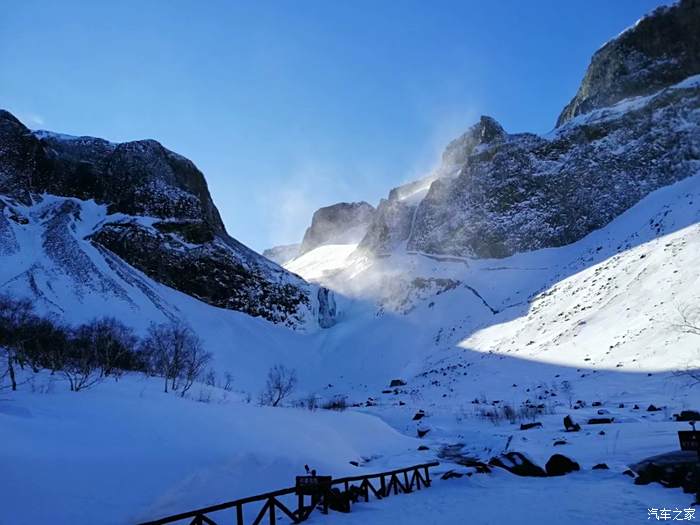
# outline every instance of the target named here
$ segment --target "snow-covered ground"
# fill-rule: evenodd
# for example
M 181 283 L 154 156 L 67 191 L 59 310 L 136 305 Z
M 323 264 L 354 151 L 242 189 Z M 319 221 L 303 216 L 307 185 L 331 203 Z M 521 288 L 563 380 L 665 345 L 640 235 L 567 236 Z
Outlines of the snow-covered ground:
M 411 461 L 418 444 L 416 439 L 403 436 L 376 417 L 356 412 L 309 411 L 301 409 L 261 407 L 245 403 L 240 394 L 201 386 L 194 389 L 190 400 L 162 392 L 162 380 L 131 375 L 117 382 L 107 381 L 86 392 L 69 392 L 64 381 L 42 373 L 15 395 L 3 394 L 0 403 L 0 450 L 2 509 L 1 523 L 20 525 L 58 524 L 127 524 L 293 485 L 294 476 L 302 474 L 304 464 L 335 475 L 348 475 L 372 469 L 395 468 Z M 360 467 L 351 466 L 350 461 L 362 463 Z
M 393 496 L 381 501 L 357 504 L 350 514 L 334 514 L 332 522 L 339 525 L 392 524 L 413 525 L 469 523 L 483 525 L 497 525 L 508 523 L 547 525 L 578 523 L 648 523 L 650 507 L 682 510 L 689 507 L 688 496 L 678 491 L 665 490 L 659 486 L 634 486 L 628 478 L 604 471 L 577 472 L 562 478 L 519 478 L 503 472 L 444 481 L 437 480 L 431 489 L 406 495 Z M 316 516 L 308 523 L 319 524 L 330 522 L 325 516 Z
M 41 260 L 45 271 L 32 274 L 52 281 L 53 296 L 70 322 L 87 320 L 97 312 L 109 312 L 142 332 L 150 321 L 178 316 L 193 326 L 213 355 L 217 373 L 232 372 L 235 393 L 213 392 L 209 403 L 198 402 L 201 387 L 194 387 L 188 400 L 160 393 L 160 380 L 129 376 L 117 383 L 105 382 L 86 392 L 72 393 L 59 381 L 47 392 L 45 374 L 16 393 L 3 391 L 0 400 L 0 493 L 12 523 L 128 523 L 289 485 L 306 463 L 335 476 L 358 471 L 348 461 L 360 461 L 368 472 L 437 458 L 443 445 L 463 444 L 462 453 L 486 460 L 506 449 L 525 452 L 542 465 L 553 452 L 565 453 L 580 463 L 584 471 L 565 478 L 540 480 L 515 478 L 504 472 L 439 482 L 430 491 L 357 507 L 357 513 L 333 519 L 356 522 L 443 523 L 468 518 L 475 523 L 500 522 L 516 513 L 542 524 L 561 516 L 564 522 L 647 520 L 646 507 L 687 506 L 692 498 L 677 491 L 635 486 L 622 472 L 629 464 L 650 455 L 679 448 L 675 432 L 688 424 L 671 422 L 671 414 L 685 408 L 700 409 L 700 390 L 672 371 L 699 364 L 700 337 L 678 330 L 679 309 L 698 302 L 700 255 L 700 175 L 655 192 L 606 227 L 569 246 L 526 253 L 499 260 L 472 260 L 403 252 L 371 261 L 355 251 L 354 245 L 322 246 L 287 264 L 290 270 L 337 290 L 340 313 L 336 327 L 300 333 L 231 311 L 214 308 L 156 283 L 132 270 L 130 282 L 115 272 L 100 252 L 84 247 L 90 263 L 129 292 L 127 299 L 61 285 L 62 271 L 52 260 Z M 244 402 L 249 395 L 255 401 L 269 367 L 278 362 L 297 370 L 300 380 L 295 399 L 314 393 L 325 399 L 340 394 L 359 405 L 344 413 L 263 408 Z M 527 402 L 545 405 L 541 429 L 519 431 L 519 421 L 492 423 L 480 414 L 505 403 L 517 408 Z M 35 262 L 32 245 L 42 233 L 25 238 L 12 266 L 0 266 L 0 275 L 8 288 L 18 293 L 32 281 L 10 280 Z M 101 217 L 99 207 L 73 229 L 80 240 Z M 562 417 L 570 413 L 584 426 L 579 434 L 563 434 Z M 616 421 L 603 427 L 584 424 L 601 409 Z M 607 462 L 610 472 L 590 471 L 597 462 Z M 388 388 L 394 378 L 406 379 L 405 387 Z M 569 404 L 580 398 L 588 406 L 574 411 Z M 411 419 L 419 408 L 428 414 L 420 422 Z M 420 442 L 415 438 L 417 428 L 430 431 Z M 458 467 L 445 458 L 439 471 Z M 660 412 L 646 412 L 648 404 L 664 407 Z

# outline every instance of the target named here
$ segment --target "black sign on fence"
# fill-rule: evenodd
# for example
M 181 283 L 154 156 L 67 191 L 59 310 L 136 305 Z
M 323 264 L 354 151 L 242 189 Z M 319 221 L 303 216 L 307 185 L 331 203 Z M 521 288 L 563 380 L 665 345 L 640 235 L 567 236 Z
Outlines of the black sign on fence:
M 319 496 L 326 494 L 330 491 L 332 483 L 332 476 L 296 476 L 296 495 Z
M 686 451 L 698 451 L 699 447 L 698 437 L 698 433 L 694 431 L 678 431 L 679 440 L 680 442 L 681 450 Z

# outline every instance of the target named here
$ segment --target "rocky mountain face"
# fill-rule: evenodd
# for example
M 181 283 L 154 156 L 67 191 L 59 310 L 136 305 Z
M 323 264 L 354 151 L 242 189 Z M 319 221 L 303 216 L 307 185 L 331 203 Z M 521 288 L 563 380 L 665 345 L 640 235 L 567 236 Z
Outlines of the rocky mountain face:
M 296 257 L 299 253 L 300 247 L 300 243 L 292 243 L 294 244 L 281 245 L 270 248 L 263 251 L 262 255 L 272 261 L 280 265 L 282 265 Z
M 311 225 L 305 232 L 299 252 L 300 255 L 324 244 L 346 244 L 359 242 L 365 234 L 375 212 L 374 207 L 366 202 L 354 202 L 352 203 L 339 203 L 318 209 L 313 215 Z
M 697 24 L 700 17 L 700 0 L 685 0 L 671 7 L 660 7 L 650 15 L 639 20 L 636 25 L 602 47 L 594 54 L 577 94 L 563 110 L 557 121 L 558 126 L 576 116 L 598 108 L 609 106 L 627 98 L 650 94 L 700 72 L 700 29 Z
M 409 251 L 483 258 L 504 257 L 514 253 L 568 244 L 603 226 L 652 191 L 695 174 L 700 168 L 700 7 L 698 0 L 685 0 L 673 7 L 659 9 L 596 52 L 576 97 L 562 112 L 557 129 L 546 137 L 533 134 L 508 134 L 492 118 L 486 117 L 447 147 L 440 167 L 430 177 L 395 189 L 379 206 L 359 249 L 366 254 L 383 255 L 403 246 Z
M 117 144 L 93 137 L 70 137 L 47 132 L 32 132 L 7 111 L 0 112 L 0 255 L 10 255 L 21 250 L 22 228 L 41 226 L 43 254 L 58 267 L 58 271 L 83 282 L 110 282 L 110 276 L 89 276 L 90 272 L 101 273 L 87 258 L 83 242 L 97 248 L 114 271 L 115 256 L 153 280 L 214 306 L 235 310 L 294 327 L 303 326 L 313 315 L 324 325 L 332 325 L 331 296 L 257 254 L 228 235 L 210 195 L 203 175 L 192 162 L 166 149 L 156 141 L 148 140 Z M 105 219 L 77 239 L 75 233 L 87 222 L 88 200 L 105 208 Z M 48 195 L 52 198 L 37 217 L 31 213 L 37 202 L 46 201 Z M 42 263 L 39 256 L 31 271 L 33 282 Z M 108 292 L 115 286 L 98 286 L 95 292 Z M 40 286 L 31 289 L 39 295 Z

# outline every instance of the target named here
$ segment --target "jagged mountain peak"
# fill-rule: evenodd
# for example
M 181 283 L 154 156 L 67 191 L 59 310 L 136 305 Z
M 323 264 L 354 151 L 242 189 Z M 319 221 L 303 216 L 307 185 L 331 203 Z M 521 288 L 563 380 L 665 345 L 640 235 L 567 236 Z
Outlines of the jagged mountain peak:
M 544 137 L 531 133 L 507 134 L 495 120 L 485 116 L 446 148 L 440 167 L 427 177 L 392 190 L 380 203 L 375 217 L 359 247 L 364 255 L 387 255 L 397 250 L 474 258 L 498 258 L 525 251 L 569 244 L 602 227 L 653 190 L 697 173 L 700 160 L 700 0 L 683 0 L 679 4 L 657 10 L 596 52 L 579 92 L 562 114 L 559 128 Z
M 646 95 L 677 83 L 690 76 L 700 73 L 700 0 L 682 0 L 673 6 L 661 7 L 639 20 L 635 25 L 608 42 L 594 54 L 577 93 L 558 117 L 557 127 L 578 115 L 599 108 L 609 106 L 627 98 Z
M 442 154 L 441 163 L 435 174 L 436 177 L 447 176 L 454 174 L 455 167 L 459 168 L 465 163 L 469 156 L 473 154 L 478 147 L 483 146 L 501 141 L 506 137 L 506 133 L 503 128 L 493 117 L 487 116 L 481 116 L 479 121 L 473 125 L 463 134 L 449 143 Z

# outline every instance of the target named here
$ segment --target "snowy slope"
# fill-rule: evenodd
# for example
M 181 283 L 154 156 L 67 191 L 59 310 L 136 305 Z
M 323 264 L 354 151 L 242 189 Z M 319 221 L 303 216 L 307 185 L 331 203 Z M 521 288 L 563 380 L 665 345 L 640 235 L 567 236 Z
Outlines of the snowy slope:
M 695 176 L 653 193 L 606 227 L 569 246 L 541 250 L 496 260 L 440 257 L 404 252 L 377 259 L 348 256 L 349 246 L 324 246 L 289 264 L 296 272 L 361 301 L 376 325 L 397 323 L 414 343 L 408 346 L 398 334 L 396 338 L 405 345 L 402 364 L 407 372 L 417 372 L 419 367 L 430 368 L 434 362 L 472 364 L 475 368 L 462 380 L 475 383 L 469 395 L 476 395 L 501 376 L 503 388 L 510 385 L 517 373 L 502 366 L 504 359 L 526 368 L 531 362 L 545 370 L 544 363 L 573 369 L 594 368 L 619 373 L 666 371 L 700 364 L 696 336 L 678 333 L 679 309 L 697 303 L 700 255 L 700 176 Z M 323 261 L 328 261 L 333 273 L 322 273 Z M 345 269 L 337 270 L 339 260 L 347 261 Z M 363 328 L 367 339 L 373 328 Z
M 193 401 L 163 394 L 161 380 L 127 376 L 117 383 L 109 382 L 80 396 L 68 391 L 62 380 L 42 374 L 33 379 L 33 393 L 26 390 L 9 400 L 0 400 L 0 464 L 4 465 L 0 488 L 3 498 L 3 520 L 11 516 L 13 525 L 66 524 L 127 524 L 293 485 L 294 476 L 302 473 L 304 464 L 335 475 L 348 475 L 372 469 L 400 466 L 417 445 L 415 440 L 401 435 L 375 417 L 357 413 L 311 412 L 301 409 L 263 408 L 243 403 L 239 394 L 200 386 Z M 360 467 L 351 466 L 350 461 L 362 463 Z

